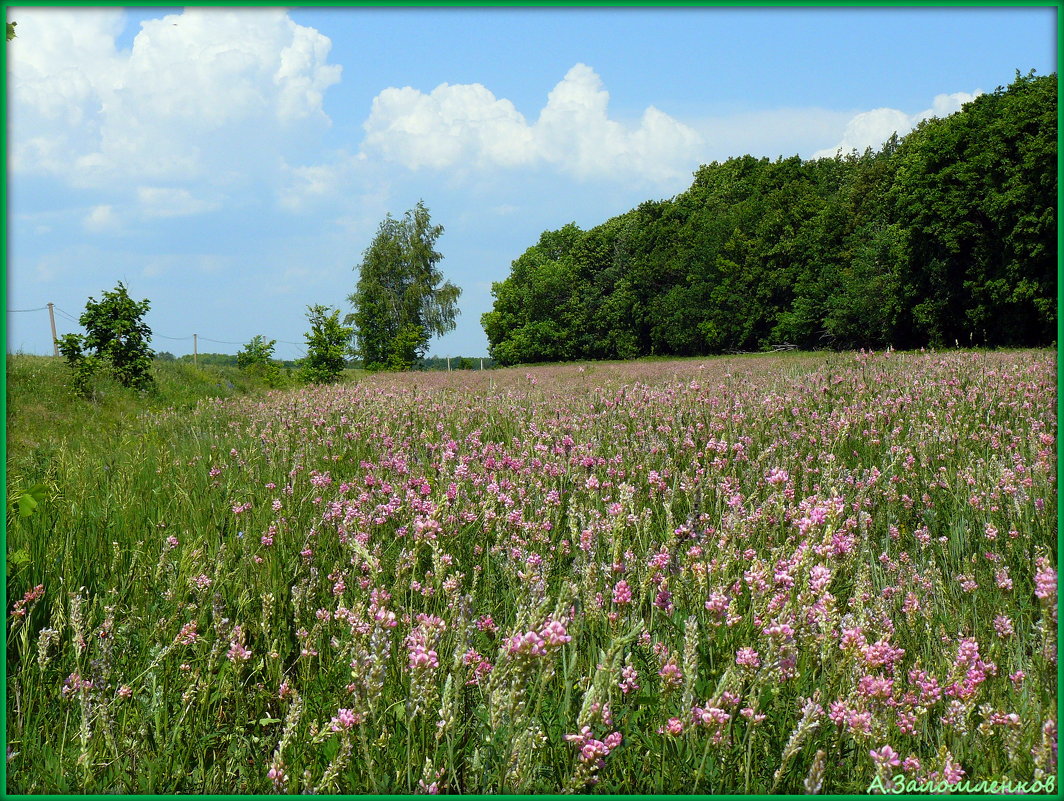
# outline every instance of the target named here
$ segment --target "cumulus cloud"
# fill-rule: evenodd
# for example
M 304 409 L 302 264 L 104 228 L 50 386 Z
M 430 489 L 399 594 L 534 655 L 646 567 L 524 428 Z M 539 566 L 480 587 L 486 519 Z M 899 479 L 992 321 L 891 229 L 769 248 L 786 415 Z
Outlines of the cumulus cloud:
M 514 167 L 547 163 L 581 178 L 615 176 L 661 182 L 686 173 L 697 164 L 700 134 L 652 106 L 644 112 L 638 126 L 626 126 L 608 116 L 609 95 L 598 76 L 589 65 L 576 64 L 548 95 L 547 103 L 534 123 L 530 123 L 509 100 L 497 98 L 482 84 L 452 85 L 444 83 L 427 94 L 410 87 L 385 89 L 374 99 L 369 117 L 364 126 L 366 135 L 362 148 L 412 169 L 462 167 Z
M 979 96 L 983 92 L 978 89 L 973 93 L 960 92 L 949 94 L 940 94 L 935 97 L 930 108 L 911 115 L 897 109 L 880 108 L 862 112 L 852 117 L 847 124 L 841 141 L 836 146 L 816 151 L 811 158 L 833 157 L 840 152 L 844 154 L 856 149 L 859 153 L 870 147 L 877 150 L 894 132 L 903 137 L 923 120 L 933 117 L 945 117 L 960 110 L 963 105 Z
M 318 201 L 327 200 L 333 197 L 349 179 L 358 162 L 358 158 L 342 155 L 328 163 L 300 166 L 291 166 L 286 163 L 282 166 L 283 182 L 277 192 L 277 201 L 279 206 L 293 212 L 301 212 L 310 208 Z
M 141 215 L 148 218 L 163 218 L 187 216 L 214 210 L 220 207 L 220 201 L 194 197 L 187 189 L 168 187 L 137 187 L 137 199 Z
M 183 13 L 143 22 L 130 50 L 118 50 L 116 42 L 124 24 L 121 10 L 28 8 L 19 11 L 18 39 L 9 48 L 9 94 L 11 109 L 10 168 L 17 172 L 58 174 L 78 186 L 99 186 L 129 175 L 153 181 L 203 177 L 224 181 L 248 166 L 248 159 L 275 148 L 282 136 L 297 138 L 301 132 L 330 123 L 321 105 L 325 90 L 340 79 L 340 66 L 327 64 L 331 41 L 315 30 L 295 24 L 283 10 L 186 9 Z
M 103 204 L 92 207 L 82 220 L 83 226 L 87 231 L 95 233 L 112 231 L 117 230 L 120 226 L 119 219 L 112 205 L 108 204 Z

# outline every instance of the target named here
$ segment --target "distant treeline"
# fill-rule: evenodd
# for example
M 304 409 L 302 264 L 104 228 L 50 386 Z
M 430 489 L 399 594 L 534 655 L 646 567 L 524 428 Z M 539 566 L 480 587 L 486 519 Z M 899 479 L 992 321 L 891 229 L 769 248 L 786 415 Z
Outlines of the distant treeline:
M 927 119 L 902 139 L 893 136 L 879 151 L 815 160 L 740 157 L 700 167 L 691 188 L 670 200 L 648 203 L 585 232 L 573 224 L 548 232 L 513 263 L 510 277 L 493 285 L 494 308 L 482 318 L 492 356 L 501 364 L 595 358 L 629 358 L 647 355 L 699 355 L 792 346 L 800 348 L 917 347 L 950 345 L 1033 346 L 1055 343 L 1057 322 L 1057 76 L 1019 75 L 1011 86 L 981 96 L 950 117 Z
M 482 369 L 489 369 L 497 366 L 495 360 L 487 357 L 470 357 L 452 356 L 450 360 L 450 370 Z M 198 365 L 209 365 L 238 367 L 238 355 L 211 353 L 199 353 L 196 358 Z M 428 356 L 415 363 L 414 369 L 423 370 L 448 370 L 448 357 Z M 193 356 L 188 354 L 178 357 L 167 351 L 155 353 L 155 358 L 161 361 L 175 361 L 189 364 L 193 363 Z M 284 360 L 274 359 L 273 363 L 283 368 L 298 369 L 300 365 L 298 360 Z M 357 368 L 363 366 L 358 359 L 348 360 L 347 366 Z
M 450 357 L 450 368 L 448 368 L 448 357 L 428 356 L 422 359 L 415 365 L 415 369 L 430 370 L 456 370 L 487 369 L 494 368 L 496 364 L 495 360 L 487 357 Z
M 234 354 L 206 353 L 198 353 L 195 362 L 200 365 L 238 367 L 238 357 Z M 155 354 L 156 359 L 162 361 L 173 361 L 189 364 L 193 364 L 193 356 L 188 354 L 177 357 L 170 352 L 162 351 Z M 283 368 L 298 369 L 299 361 L 278 359 L 273 362 Z

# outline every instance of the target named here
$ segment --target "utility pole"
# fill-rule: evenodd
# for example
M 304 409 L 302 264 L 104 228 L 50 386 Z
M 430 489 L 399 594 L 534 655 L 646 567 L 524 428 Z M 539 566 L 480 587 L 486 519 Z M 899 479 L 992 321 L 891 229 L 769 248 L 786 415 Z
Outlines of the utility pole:
M 480 358 L 480 370 L 483 371 L 484 367 L 483 362 L 483 358 Z
M 451 371 L 451 367 L 450 358 L 448 355 L 447 360 L 447 369 L 449 373 Z
M 56 328 L 54 318 L 54 304 L 50 302 L 47 305 L 49 312 L 51 327 L 51 331 L 53 342 L 53 355 L 57 357 L 59 356 Z
M 198 335 L 194 333 L 193 335 L 194 345 L 194 350 L 193 354 L 194 360 L 194 366 L 197 365 L 198 347 L 198 338 L 197 340 Z

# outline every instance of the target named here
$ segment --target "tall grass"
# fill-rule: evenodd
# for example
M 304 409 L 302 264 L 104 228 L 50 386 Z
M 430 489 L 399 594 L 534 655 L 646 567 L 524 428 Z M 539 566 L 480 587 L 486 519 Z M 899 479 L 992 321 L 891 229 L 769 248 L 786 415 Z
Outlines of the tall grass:
M 1027 780 L 1056 774 L 1055 353 L 1004 353 L 794 355 L 371 377 L 351 385 L 158 405 L 100 435 L 89 417 L 50 451 L 42 434 L 29 437 L 9 466 L 11 484 L 47 483 L 48 495 L 30 517 L 9 516 L 8 554 L 21 553 L 9 577 L 8 678 L 9 792 L 803 792 L 863 792 L 875 778 Z M 9 405 L 26 406 L 18 373 L 9 373 Z

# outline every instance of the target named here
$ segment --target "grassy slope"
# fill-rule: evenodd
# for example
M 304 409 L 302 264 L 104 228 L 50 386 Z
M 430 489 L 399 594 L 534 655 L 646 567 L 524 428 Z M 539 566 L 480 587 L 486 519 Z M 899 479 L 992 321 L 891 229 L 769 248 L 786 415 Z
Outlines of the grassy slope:
M 262 378 L 232 367 L 191 365 L 172 362 L 156 362 L 153 368 L 155 389 L 139 393 L 122 387 L 107 377 L 97 378 L 92 399 L 81 398 L 71 389 L 70 375 L 64 361 L 59 358 L 19 354 L 7 356 L 7 462 L 9 494 L 20 482 L 34 483 L 47 475 L 50 464 L 69 440 L 92 435 L 106 442 L 116 442 L 139 429 L 141 416 L 156 412 L 189 410 L 203 399 L 263 393 L 269 390 Z M 355 380 L 362 371 L 348 370 L 344 380 Z

